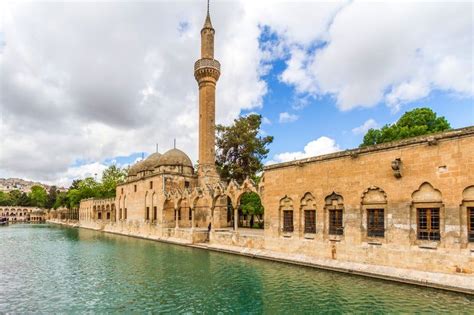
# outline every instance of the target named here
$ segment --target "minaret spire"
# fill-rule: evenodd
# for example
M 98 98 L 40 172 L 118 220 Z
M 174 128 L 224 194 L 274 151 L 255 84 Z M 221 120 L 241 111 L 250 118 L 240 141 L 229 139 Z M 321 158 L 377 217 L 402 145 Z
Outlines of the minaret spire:
M 206 183 L 219 180 L 215 164 L 215 102 L 216 84 L 220 76 L 220 63 L 214 59 L 214 41 L 215 31 L 210 20 L 209 0 L 208 0 L 206 16 L 204 25 L 201 31 L 201 59 L 195 62 L 194 70 L 194 74 L 199 86 L 199 160 L 198 175 L 200 180 Z
M 210 17 L 210 9 L 209 0 L 207 2 L 207 13 L 205 21 L 203 28 L 204 29 L 208 28 L 209 29 L 213 29 Z

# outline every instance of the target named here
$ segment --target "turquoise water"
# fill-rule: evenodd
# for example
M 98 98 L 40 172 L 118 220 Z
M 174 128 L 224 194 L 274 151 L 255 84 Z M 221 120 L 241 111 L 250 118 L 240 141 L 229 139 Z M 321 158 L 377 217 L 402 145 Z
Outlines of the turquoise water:
M 474 313 L 474 297 L 470 296 L 330 272 L 248 258 L 86 230 L 43 225 L 13 225 L 0 228 L 1 257 L 0 262 L 0 313 L 22 313 L 127 312 L 138 313 L 149 312 L 172 313 L 240 313 L 290 314 L 326 312 L 335 313 L 411 313 L 416 312 L 433 313 Z

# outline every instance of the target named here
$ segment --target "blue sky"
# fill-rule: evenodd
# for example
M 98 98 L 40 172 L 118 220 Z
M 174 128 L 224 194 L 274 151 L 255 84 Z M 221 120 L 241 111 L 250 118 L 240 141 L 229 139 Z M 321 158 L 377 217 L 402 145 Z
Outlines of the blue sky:
M 275 136 L 266 163 L 280 162 L 358 147 L 367 128 L 395 122 L 403 113 L 416 107 L 428 107 L 447 118 L 453 128 L 474 125 L 473 50 L 473 3 L 467 2 L 330 1 L 216 1 L 211 4 L 212 23 L 216 31 L 215 56 L 222 64 L 222 73 L 217 86 L 217 123 L 230 124 L 237 116 L 255 112 L 264 116 L 263 133 Z M 198 149 L 198 90 L 193 74 L 193 62 L 199 58 L 200 32 L 206 12 L 202 1 L 94 2 L 33 2 L 12 1 L 0 4 L 3 13 L 0 17 L 0 69 L 2 77 L 0 104 L 0 177 L 18 177 L 67 186 L 73 179 L 99 174 L 112 163 L 125 166 L 153 153 L 158 142 L 161 153 L 173 147 L 173 141 L 196 162 Z

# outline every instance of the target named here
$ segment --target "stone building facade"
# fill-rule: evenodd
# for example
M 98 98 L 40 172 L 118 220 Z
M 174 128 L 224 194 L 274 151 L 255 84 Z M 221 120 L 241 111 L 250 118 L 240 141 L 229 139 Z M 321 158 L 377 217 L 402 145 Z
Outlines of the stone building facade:
M 265 247 L 272 250 L 299 253 L 325 258 L 430 271 L 474 273 L 474 128 L 470 127 L 441 134 L 421 137 L 296 161 L 266 167 L 262 186 L 265 211 Z
M 35 207 L 5 206 L 0 206 L 0 218 L 7 218 L 10 223 L 24 223 L 31 222 L 38 223 L 45 222 L 45 218 L 46 213 L 44 209 L 39 208 Z
M 115 199 L 89 199 L 81 201 L 79 212 L 79 226 L 103 231 L 190 244 L 206 242 L 215 246 L 232 246 L 247 249 L 269 250 L 283 254 L 300 254 L 315 258 L 444 273 L 471 274 L 474 268 L 474 127 L 326 155 L 266 167 L 259 188 L 248 179 L 240 184 L 233 181 L 227 183 L 220 180 L 215 167 L 215 102 L 216 84 L 220 74 L 220 64 L 214 58 L 214 32 L 208 12 L 201 34 L 201 58 L 196 62 L 194 72 L 199 88 L 199 164 L 196 172 L 189 157 L 182 151 L 175 148 L 162 154 L 157 152 L 130 168 L 126 182 L 117 187 Z M 265 225 L 263 233 L 249 232 L 238 227 L 238 208 L 242 194 L 256 191 L 261 197 L 265 212 Z

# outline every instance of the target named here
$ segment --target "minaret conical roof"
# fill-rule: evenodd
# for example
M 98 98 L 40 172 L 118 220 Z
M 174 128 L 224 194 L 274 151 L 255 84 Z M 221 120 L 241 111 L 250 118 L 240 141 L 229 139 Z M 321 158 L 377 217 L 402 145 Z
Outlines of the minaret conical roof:
M 209 12 L 207 14 L 203 28 L 211 28 L 211 29 L 213 28 L 212 25 Z
M 210 7 L 209 0 L 207 2 L 207 13 L 205 21 L 203 28 L 203 29 L 208 28 L 213 29 L 210 16 L 210 12 L 209 5 Z

